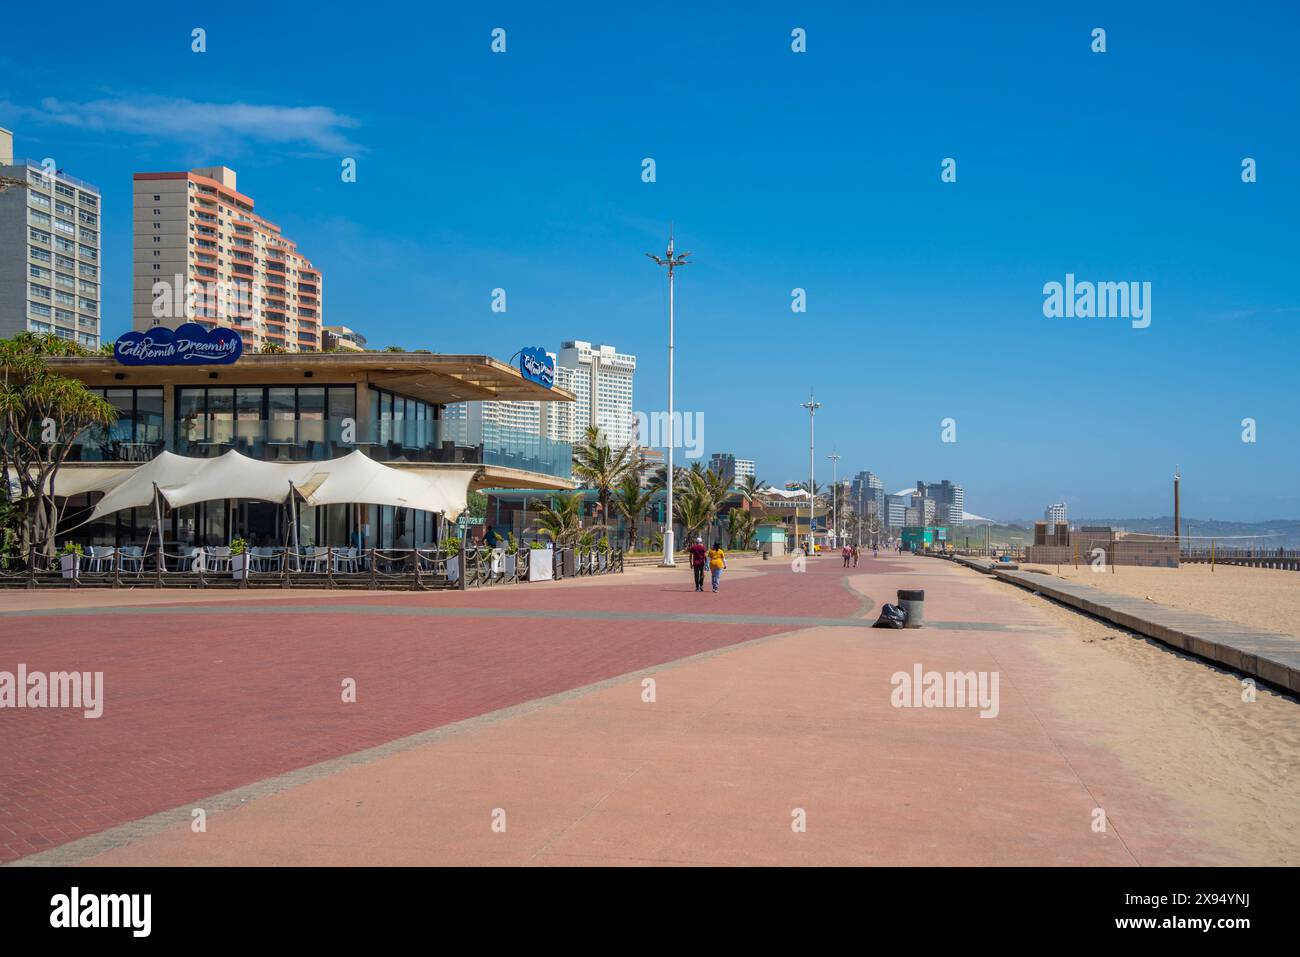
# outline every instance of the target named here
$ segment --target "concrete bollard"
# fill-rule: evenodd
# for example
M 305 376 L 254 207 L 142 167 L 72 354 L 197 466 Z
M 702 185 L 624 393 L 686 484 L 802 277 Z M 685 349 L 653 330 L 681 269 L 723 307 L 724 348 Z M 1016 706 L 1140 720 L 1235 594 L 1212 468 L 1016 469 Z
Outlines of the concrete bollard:
M 924 612 L 924 590 L 899 590 L 897 594 L 898 604 L 907 614 L 906 628 L 919 628 L 923 626 Z

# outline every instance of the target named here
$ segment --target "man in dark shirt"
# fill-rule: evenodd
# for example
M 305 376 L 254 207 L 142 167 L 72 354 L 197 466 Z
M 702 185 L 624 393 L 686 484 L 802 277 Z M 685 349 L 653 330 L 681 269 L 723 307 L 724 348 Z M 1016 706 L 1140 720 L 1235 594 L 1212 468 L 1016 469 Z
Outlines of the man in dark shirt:
M 695 581 L 695 591 L 704 592 L 704 576 L 707 560 L 707 549 L 703 543 L 702 538 L 697 537 L 695 541 L 687 550 L 689 554 Z

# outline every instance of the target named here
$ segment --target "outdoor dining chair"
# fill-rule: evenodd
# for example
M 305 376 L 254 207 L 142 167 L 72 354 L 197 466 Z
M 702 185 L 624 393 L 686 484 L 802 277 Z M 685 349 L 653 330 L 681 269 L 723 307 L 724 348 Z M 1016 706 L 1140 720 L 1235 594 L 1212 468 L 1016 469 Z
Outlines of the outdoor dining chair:
M 229 571 L 231 567 L 231 550 L 229 546 L 213 546 L 207 550 L 207 566 L 209 570 L 221 572 L 222 571 Z
M 143 546 L 124 546 L 119 550 L 121 571 L 140 573 L 143 568 Z
M 89 546 L 85 558 L 87 570 L 91 572 L 99 572 L 111 570 L 115 549 L 108 546 L 93 546 Z
M 355 573 L 358 569 L 358 550 L 354 547 L 336 548 L 332 549 L 334 560 L 334 571 L 339 572 L 350 572 Z

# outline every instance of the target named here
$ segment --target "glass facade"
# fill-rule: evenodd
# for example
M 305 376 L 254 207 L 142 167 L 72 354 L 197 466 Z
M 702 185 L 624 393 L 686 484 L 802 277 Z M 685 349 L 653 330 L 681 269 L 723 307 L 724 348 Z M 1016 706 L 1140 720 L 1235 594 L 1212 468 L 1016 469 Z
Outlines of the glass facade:
M 118 412 L 117 422 L 106 428 L 94 428 L 86 430 L 79 435 L 68 455 L 68 461 L 114 461 L 145 462 L 155 457 L 164 448 L 164 399 L 163 388 L 91 388 L 90 392 L 104 397 Z
M 272 386 L 176 387 L 175 453 L 198 457 L 214 457 L 233 449 L 252 458 L 270 461 L 324 460 L 345 455 L 357 448 L 357 442 L 345 443 L 345 420 L 353 420 L 351 435 L 355 435 L 355 390 L 354 386 Z
M 441 418 L 438 407 L 372 387 L 370 391 L 370 427 L 375 440 L 369 452 L 378 461 L 415 461 L 481 464 L 514 468 L 567 478 L 571 475 L 572 450 L 569 444 L 544 437 L 536 433 L 513 429 L 496 423 Z

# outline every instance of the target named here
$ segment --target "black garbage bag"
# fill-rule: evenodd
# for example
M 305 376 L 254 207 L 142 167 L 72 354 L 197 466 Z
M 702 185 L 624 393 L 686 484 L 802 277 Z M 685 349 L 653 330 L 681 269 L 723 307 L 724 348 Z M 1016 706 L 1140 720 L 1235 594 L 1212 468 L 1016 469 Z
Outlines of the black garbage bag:
M 886 628 L 901 629 L 906 626 L 907 618 L 907 612 L 899 606 L 891 604 L 883 604 L 877 621 L 871 627 L 878 628 Z

